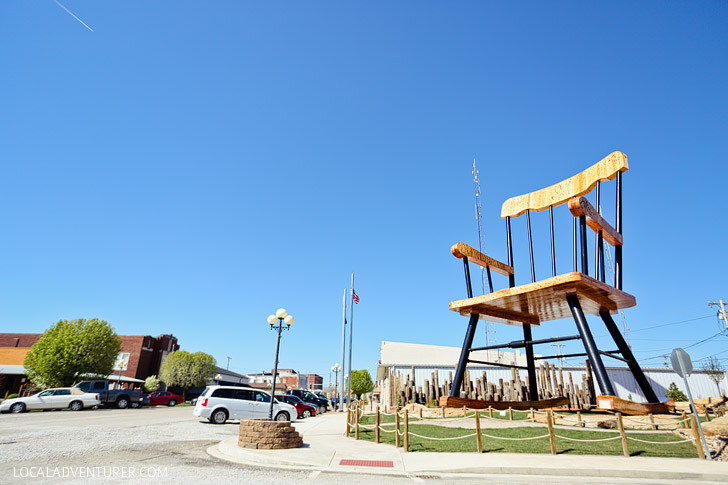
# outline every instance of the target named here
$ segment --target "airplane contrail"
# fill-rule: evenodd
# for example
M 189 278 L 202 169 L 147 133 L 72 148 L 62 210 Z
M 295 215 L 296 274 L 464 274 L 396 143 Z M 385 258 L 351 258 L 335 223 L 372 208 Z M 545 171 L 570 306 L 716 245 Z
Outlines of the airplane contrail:
M 63 9 L 70 15 L 74 18 L 89 30 L 93 32 L 95 32 L 90 27 L 59 2 L 58 0 L 53 0 L 55 3 Z

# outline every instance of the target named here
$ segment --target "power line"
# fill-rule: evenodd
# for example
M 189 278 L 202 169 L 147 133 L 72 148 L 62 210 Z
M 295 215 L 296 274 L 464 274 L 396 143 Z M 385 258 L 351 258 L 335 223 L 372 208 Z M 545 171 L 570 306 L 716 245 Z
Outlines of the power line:
M 714 317 L 714 315 L 710 315 L 706 316 L 700 317 L 684 320 L 663 324 L 657 325 L 636 330 L 632 330 L 633 333 L 636 332 L 657 328 L 685 323 Z

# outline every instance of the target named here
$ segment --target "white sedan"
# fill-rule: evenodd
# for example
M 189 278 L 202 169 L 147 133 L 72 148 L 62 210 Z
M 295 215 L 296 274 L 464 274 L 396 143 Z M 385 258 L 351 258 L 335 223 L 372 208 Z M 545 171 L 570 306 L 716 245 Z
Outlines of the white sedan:
M 80 410 L 84 408 L 92 408 L 100 405 L 99 394 L 95 393 L 86 393 L 77 388 L 55 388 L 45 390 L 30 396 L 13 398 L 7 399 L 0 403 L 0 412 L 20 413 L 25 411 L 41 409 L 43 410 L 68 408 L 74 411 Z

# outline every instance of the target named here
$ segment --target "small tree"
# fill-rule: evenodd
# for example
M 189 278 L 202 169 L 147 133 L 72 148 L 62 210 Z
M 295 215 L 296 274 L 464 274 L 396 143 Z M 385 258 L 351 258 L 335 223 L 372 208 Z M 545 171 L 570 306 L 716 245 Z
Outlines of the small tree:
M 351 389 L 352 393 L 356 395 L 359 400 L 361 395 L 373 391 L 373 382 L 368 370 L 355 370 L 351 372 L 352 377 L 351 384 Z
M 155 391 L 159 388 L 160 384 L 160 380 L 156 375 L 152 375 L 147 377 L 143 385 L 145 392 L 150 393 Z
M 667 397 L 672 399 L 676 402 L 682 402 L 688 400 L 687 396 L 678 388 L 674 382 L 670 384 L 666 393 Z
M 72 321 L 62 320 L 52 325 L 31 348 L 24 360 L 24 366 L 32 383 L 40 387 L 70 386 L 86 375 L 94 375 L 107 376 L 111 374 L 121 347 L 121 340 L 108 322 L 96 319 L 77 319 Z
M 176 386 L 181 387 L 186 400 L 186 392 L 191 388 L 205 386 L 213 377 L 216 373 L 216 361 L 213 356 L 202 352 L 190 353 L 186 351 L 176 351 L 169 354 L 164 361 L 160 370 L 160 377 L 168 386 Z
M 704 368 L 705 372 L 708 376 L 716 385 L 718 389 L 718 396 L 722 395 L 720 387 L 720 382 L 724 380 L 725 374 L 725 369 L 719 360 L 713 356 L 706 361 L 705 360 Z

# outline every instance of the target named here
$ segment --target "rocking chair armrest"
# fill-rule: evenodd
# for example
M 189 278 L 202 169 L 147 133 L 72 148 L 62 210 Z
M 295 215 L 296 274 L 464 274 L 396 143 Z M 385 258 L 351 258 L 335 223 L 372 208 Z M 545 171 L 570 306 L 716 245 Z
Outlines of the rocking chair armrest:
M 589 227 L 596 232 L 602 231 L 604 239 L 614 247 L 623 245 L 623 238 L 621 234 L 609 224 L 589 202 L 584 196 L 570 199 L 568 205 L 571 212 L 575 217 L 585 217 L 586 222 Z
M 507 265 L 490 257 L 489 257 L 470 246 L 462 242 L 459 242 L 451 247 L 451 251 L 454 256 L 460 259 L 467 257 L 469 261 L 471 261 L 485 268 L 489 268 L 496 272 L 505 276 L 509 276 L 514 274 L 514 270 L 512 266 Z

